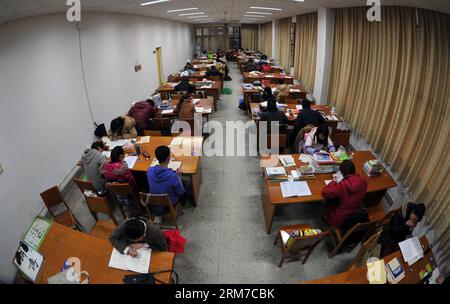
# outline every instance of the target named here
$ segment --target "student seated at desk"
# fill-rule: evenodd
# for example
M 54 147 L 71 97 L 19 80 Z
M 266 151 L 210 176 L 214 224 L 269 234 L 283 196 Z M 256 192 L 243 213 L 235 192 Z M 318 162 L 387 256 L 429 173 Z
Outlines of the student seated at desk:
M 220 76 L 221 78 L 222 74 L 223 73 L 220 73 L 216 67 L 216 66 L 212 65 L 214 66 L 212 66 L 206 71 L 205 76 L 207 77 L 216 76 Z
M 132 117 L 135 120 L 137 133 L 139 136 L 143 136 L 144 130 L 153 130 L 154 128 L 153 124 L 151 119 L 157 116 L 161 112 L 155 105 L 154 101 L 150 99 L 146 99 L 148 100 L 136 102 L 131 108 L 128 113 L 128 116 Z
M 85 150 L 82 156 L 81 160 L 88 179 L 99 193 L 104 193 L 106 188 L 105 178 L 102 174 L 101 171 L 104 165 L 108 162 L 106 158 L 102 153 L 103 151 L 107 151 L 107 148 L 102 141 L 97 141 L 92 144 L 90 149 Z
M 346 160 L 341 163 L 340 168 L 343 178 L 339 183 L 333 180 L 326 186 L 322 189 L 322 195 L 327 201 L 325 207 L 325 213 L 323 217 L 326 223 L 330 226 L 341 229 L 346 220 L 353 216 L 362 208 L 363 200 L 366 194 L 368 186 L 366 179 L 357 174 L 353 162 L 349 160 Z
M 190 60 L 188 60 L 182 71 L 183 72 L 187 72 L 190 74 L 188 75 L 195 73 L 195 70 Z
M 105 178 L 107 182 L 128 183 L 135 189 L 136 182 L 126 162 L 124 161 L 125 155 L 124 151 L 122 147 L 115 147 L 111 152 L 111 160 L 104 165 L 101 171 Z
M 167 241 L 164 235 L 161 231 L 159 227 L 149 222 L 144 218 L 132 218 L 122 222 L 109 237 L 109 239 L 114 248 L 123 254 L 127 254 L 133 257 L 137 257 L 137 250 L 143 248 L 148 248 L 159 251 L 168 251 Z
M 253 59 L 249 59 L 245 65 L 244 68 L 245 71 L 248 72 L 256 71 L 257 69 L 257 67 Z
M 111 140 L 136 138 L 137 137 L 136 122 L 133 117 L 127 116 L 121 116 L 111 121 L 110 129 L 107 134 L 108 136 Z
M 273 94 L 272 88 L 270 87 L 265 87 L 263 93 L 262 92 L 262 97 L 263 101 L 268 101 L 270 99 L 275 98 Z
M 174 87 L 175 91 L 180 92 L 186 92 L 189 94 L 194 93 L 196 89 L 196 87 L 195 86 L 190 84 L 189 82 L 189 78 L 185 76 L 183 78 L 182 76 L 180 83 L 178 84 Z
M 261 121 L 266 121 L 270 123 L 270 122 L 275 121 L 279 122 L 281 124 L 287 124 L 288 120 L 284 112 L 278 110 L 276 102 L 274 98 L 270 98 L 268 101 L 267 108 L 261 115 Z
M 155 156 L 159 163 L 159 166 L 150 167 L 147 172 L 149 190 L 150 194 L 167 194 L 170 199 L 172 204 L 175 206 L 185 194 L 185 189 L 182 183 L 181 178 L 182 171 L 179 168 L 176 172 L 168 168 L 171 154 L 170 149 L 166 146 L 159 146 L 155 151 Z M 158 216 L 168 212 L 167 207 L 153 207 L 152 211 L 155 213 L 155 222 L 159 223 L 162 219 Z
M 383 257 L 388 255 L 393 252 L 400 250 L 398 243 L 404 241 L 407 237 L 411 235 L 418 222 L 421 221 L 425 213 L 425 205 L 421 203 L 415 204 L 410 202 L 403 205 L 401 211 L 394 215 L 389 223 L 383 232 L 380 239 L 381 247 L 381 256 Z
M 311 109 L 311 102 L 306 99 L 302 101 L 302 109 L 295 121 L 295 125 L 294 130 L 290 139 L 290 143 L 293 144 L 296 138 L 299 131 L 308 125 L 313 125 L 317 127 L 326 121 L 320 113 L 316 111 Z
M 174 110 L 174 113 L 178 113 L 179 119 L 193 119 L 194 117 L 195 110 L 195 106 L 192 102 L 192 98 L 188 95 L 187 94 L 183 94 L 180 99 Z
M 313 154 L 322 150 L 326 150 L 329 152 L 335 152 L 336 150 L 332 141 L 329 136 L 329 131 L 328 126 L 323 124 L 318 127 L 312 129 L 309 133 L 305 134 L 305 137 L 303 145 L 303 151 L 309 154 Z

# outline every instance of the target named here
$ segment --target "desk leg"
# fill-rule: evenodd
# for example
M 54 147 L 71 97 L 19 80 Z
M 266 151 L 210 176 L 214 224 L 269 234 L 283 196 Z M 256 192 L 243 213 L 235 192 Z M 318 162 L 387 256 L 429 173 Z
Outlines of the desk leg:
M 198 163 L 197 171 L 194 175 L 190 175 L 190 179 L 192 187 L 193 197 L 193 202 L 196 207 L 198 204 L 198 199 L 200 191 L 200 187 L 202 182 L 202 173 L 200 161 L 199 159 L 199 165 Z
M 263 184 L 262 195 L 262 204 L 264 213 L 266 232 L 268 235 L 269 233 L 270 235 L 272 226 L 274 214 L 275 214 L 276 207 L 272 204 L 270 202 L 268 192 L 267 184 L 265 183 Z

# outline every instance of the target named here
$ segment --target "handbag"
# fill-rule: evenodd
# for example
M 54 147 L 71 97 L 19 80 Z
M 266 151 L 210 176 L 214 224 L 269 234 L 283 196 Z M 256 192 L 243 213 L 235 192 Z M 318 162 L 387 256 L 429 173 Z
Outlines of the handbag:
M 175 271 L 171 270 L 162 270 L 164 271 L 160 271 L 146 274 L 128 275 L 124 276 L 123 281 L 126 284 L 130 284 L 151 285 L 156 283 L 154 282 L 157 282 L 163 284 L 168 284 L 154 277 L 156 276 L 156 275 L 169 272 L 174 274 L 175 276 L 175 280 L 172 276 L 171 283 L 174 284 L 178 284 L 178 275 Z
M 53 276 L 48 278 L 48 283 L 51 284 L 88 284 L 89 282 L 89 273 L 85 271 L 81 271 L 80 273 L 76 273 L 76 271 L 71 267 Z M 81 280 L 81 275 L 84 275 L 86 278 L 83 280 Z

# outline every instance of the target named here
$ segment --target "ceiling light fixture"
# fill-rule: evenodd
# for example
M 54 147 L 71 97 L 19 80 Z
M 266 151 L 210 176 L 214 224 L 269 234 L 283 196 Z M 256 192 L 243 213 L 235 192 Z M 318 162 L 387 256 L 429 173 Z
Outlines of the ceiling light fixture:
M 196 10 L 199 8 L 194 7 L 196 8 L 186 8 L 182 9 L 168 10 L 167 13 L 179 12 L 182 11 Z
M 202 15 L 206 13 L 202 12 L 197 12 L 195 13 L 190 13 L 180 14 L 177 16 L 185 16 L 198 15 Z
M 272 15 L 272 13 L 263 12 L 259 12 L 249 11 L 245 13 L 248 14 L 253 14 L 268 15 Z
M 283 10 L 279 8 L 265 7 L 256 7 L 252 6 L 249 8 L 254 9 L 268 10 L 281 11 Z
M 155 1 L 151 1 L 139 4 L 142 6 L 145 6 L 159 3 L 168 2 L 171 0 L 153 0 Z
M 204 16 L 200 16 L 196 15 L 194 16 L 185 17 L 191 19 L 194 18 L 208 18 L 210 17 L 206 15 Z
M 244 17 L 253 17 L 260 18 L 264 18 L 267 16 L 255 15 L 244 15 Z

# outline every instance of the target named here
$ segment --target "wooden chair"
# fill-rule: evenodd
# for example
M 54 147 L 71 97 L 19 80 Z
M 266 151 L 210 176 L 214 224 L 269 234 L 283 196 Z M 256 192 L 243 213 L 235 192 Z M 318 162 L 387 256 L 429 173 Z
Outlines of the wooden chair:
M 370 252 L 374 250 L 375 246 L 377 245 L 382 233 L 383 229 L 384 228 L 380 228 L 368 238 L 368 239 L 361 244 L 361 247 L 352 262 L 349 268 L 349 270 L 356 268 L 362 265 L 364 261 L 366 261 L 369 256 Z
M 335 147 L 343 146 L 347 149 L 350 145 L 350 130 L 348 130 L 336 129 L 332 135 L 332 140 L 334 144 Z
M 139 196 L 140 196 L 140 201 L 142 206 L 146 208 L 148 214 L 152 221 L 154 220 L 154 216 L 152 211 L 152 207 L 168 207 L 168 212 L 162 216 L 169 216 L 174 220 L 174 225 L 178 229 L 177 219 L 179 212 L 183 213 L 181 205 L 178 201 L 174 207 L 170 199 L 167 194 L 150 194 L 141 192 Z
M 373 227 L 377 225 L 378 221 L 374 221 L 376 222 L 359 223 L 355 225 L 344 234 L 343 234 L 342 230 L 335 228 L 332 235 L 332 239 L 334 244 L 334 248 L 329 257 L 331 258 L 337 254 L 344 246 L 348 246 L 348 253 L 360 242 L 365 239 L 368 232 L 372 230 Z
M 174 74 L 176 75 L 169 75 L 168 78 L 168 82 L 178 82 L 182 79 L 181 78 L 179 74 Z
M 325 231 L 316 235 L 299 237 L 294 238 L 292 243 L 288 247 L 283 241 L 281 235 L 281 231 L 285 231 L 289 233 L 292 231 L 310 229 L 311 227 L 307 224 L 301 224 L 297 225 L 291 225 L 282 227 L 279 231 L 275 240 L 274 246 L 280 238 L 280 246 L 282 255 L 279 263 L 277 267 L 281 267 L 285 259 L 289 256 L 295 256 L 300 258 L 302 252 L 306 252 L 303 259 L 302 264 L 305 264 L 315 248 L 321 241 L 330 236 L 329 231 Z
M 130 184 L 126 183 L 107 183 L 106 186 L 107 189 L 112 198 L 119 207 L 124 214 L 123 207 L 119 200 L 118 196 L 124 196 L 128 198 L 131 198 L 133 203 L 132 209 L 137 209 L 133 212 L 137 212 L 141 211 L 140 205 L 138 201 L 138 199 L 135 193 L 131 187 Z M 129 217 L 134 215 L 136 214 L 128 214 L 124 213 Z M 129 210 L 128 213 L 130 212 Z
M 58 223 L 65 226 L 70 227 L 74 226 L 81 231 L 81 225 L 75 217 L 64 199 L 57 186 L 55 186 L 39 194 L 41 197 L 50 214 L 55 220 Z M 65 210 L 57 214 L 52 210 L 56 207 L 61 206 L 62 204 L 65 208 Z
M 285 97 L 284 102 L 285 104 L 289 104 L 296 105 L 301 103 L 301 99 L 297 98 L 289 97 Z
M 73 179 L 79 188 L 85 198 L 88 207 L 92 215 L 96 221 L 96 223 L 92 229 L 90 235 L 104 239 L 108 239 L 111 234 L 115 229 L 118 224 L 118 222 L 115 217 L 112 210 L 106 197 L 97 196 L 98 194 L 91 182 L 85 181 L 78 179 Z M 106 214 L 113 221 L 102 221 L 98 219 L 98 213 Z M 90 191 L 96 196 L 90 196 L 86 194 L 86 191 Z M 125 214 L 122 213 L 124 217 L 125 219 Z
M 162 135 L 170 135 L 171 133 L 172 122 L 170 118 L 164 117 L 156 117 L 154 118 L 153 119 L 153 123 L 156 129 L 160 131 Z
M 369 219 L 372 223 L 376 221 L 377 223 L 372 229 L 367 232 L 367 236 L 369 236 L 373 234 L 376 230 L 381 229 L 385 229 L 390 222 L 393 217 L 399 212 L 401 211 L 401 207 L 396 209 L 393 209 L 386 213 L 385 213 L 383 208 L 381 204 L 378 205 L 378 206 L 370 208 L 366 208 L 368 211 L 369 215 Z

